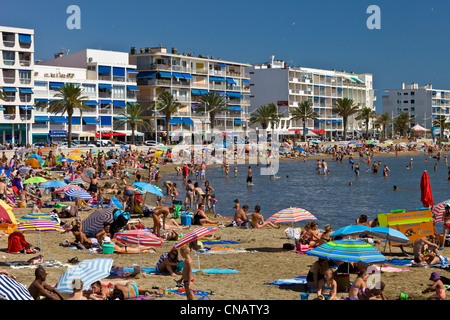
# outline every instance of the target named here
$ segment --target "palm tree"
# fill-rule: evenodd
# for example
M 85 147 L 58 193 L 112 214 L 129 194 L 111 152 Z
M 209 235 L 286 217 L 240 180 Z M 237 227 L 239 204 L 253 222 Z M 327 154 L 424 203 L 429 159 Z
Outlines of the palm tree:
M 68 148 L 71 148 L 72 134 L 72 117 L 75 110 L 79 110 L 81 117 L 83 110 L 89 111 L 93 110 L 91 106 L 86 105 L 84 101 L 88 99 L 88 97 L 82 95 L 82 87 L 71 83 L 66 83 L 65 85 L 58 88 L 58 92 L 53 96 L 56 98 L 62 98 L 60 99 L 51 101 L 49 105 L 48 112 L 50 113 L 63 115 L 67 112 L 68 120 Z
M 394 129 L 395 131 L 400 133 L 401 136 L 404 136 L 408 129 L 412 121 L 412 120 L 408 112 L 401 111 L 394 120 Z
M 356 118 L 356 120 L 364 120 L 365 124 L 366 132 L 366 139 L 370 138 L 369 137 L 369 125 L 370 119 L 374 117 L 375 113 L 375 111 L 369 107 L 364 107 L 359 110 L 358 115 Z
M 127 124 L 131 127 L 132 135 L 132 144 L 135 144 L 135 131 L 139 126 L 145 128 L 149 128 L 150 126 L 148 122 L 140 118 L 144 112 L 144 108 L 137 103 L 127 103 L 125 110 L 120 113 L 119 116 L 126 119 L 121 119 L 114 123 L 119 127 Z
M 440 129 L 440 136 L 439 141 L 442 141 L 444 136 L 444 130 L 449 126 L 446 122 L 446 116 L 444 115 L 438 115 L 434 118 L 433 122 L 433 126 L 435 127 L 439 127 Z
M 319 116 L 319 114 L 315 111 L 314 110 L 310 102 L 308 101 L 303 101 L 299 103 L 298 102 L 298 107 L 297 107 L 291 112 L 292 116 L 291 119 L 296 121 L 301 120 L 303 121 L 303 136 L 305 142 L 306 140 L 306 124 L 308 119 L 317 120 Z
M 349 117 L 359 111 L 359 107 L 356 105 L 354 105 L 354 101 L 352 99 L 344 98 L 343 99 L 339 99 L 335 100 L 334 107 L 333 105 L 332 111 L 337 114 L 341 117 L 343 118 L 343 127 L 344 131 L 343 134 L 344 141 L 346 141 L 347 134 L 348 118 Z
M 272 107 L 268 105 L 264 105 L 259 107 L 253 112 L 251 117 L 250 118 L 250 123 L 252 124 L 259 123 L 264 131 L 265 130 L 269 127 L 268 126 L 272 120 L 274 111 Z
M 387 129 L 388 125 L 391 121 L 390 116 L 388 112 L 384 112 L 386 113 L 379 114 L 376 119 L 376 123 L 383 126 L 383 134 L 386 139 L 387 133 Z
M 169 135 L 170 131 L 170 122 L 173 114 L 177 112 L 181 105 L 177 102 L 176 101 L 173 96 L 169 91 L 165 91 L 161 93 L 160 93 L 157 99 L 157 104 L 159 111 L 160 111 L 165 115 L 166 135 L 166 144 L 170 143 Z
M 2 100 L 6 101 L 8 98 L 6 94 L 3 90 L 4 89 L 0 87 L 0 100 Z
M 228 111 L 228 108 L 226 107 L 227 101 L 226 97 L 222 96 L 220 93 L 211 91 L 201 95 L 199 99 L 199 103 L 204 105 L 204 109 L 200 108 L 196 108 L 198 112 L 205 112 L 209 114 L 211 134 L 211 137 L 213 137 L 215 122 L 215 118 L 217 114 L 224 111 Z

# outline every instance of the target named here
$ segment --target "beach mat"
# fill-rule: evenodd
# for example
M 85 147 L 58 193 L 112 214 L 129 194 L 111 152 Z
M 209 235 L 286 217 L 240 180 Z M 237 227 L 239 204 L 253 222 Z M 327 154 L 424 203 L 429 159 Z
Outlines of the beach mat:
M 205 245 L 210 245 L 227 244 L 236 244 L 240 243 L 236 241 L 222 240 L 218 240 L 214 241 L 203 241 L 201 242 Z
M 411 261 L 413 260 L 407 258 L 405 259 L 393 258 L 395 259 L 392 259 L 385 261 L 386 263 L 398 266 L 412 266 L 412 265 Z
M 270 283 L 265 283 L 266 285 L 285 286 L 307 284 L 306 276 L 298 276 L 300 277 L 296 277 L 287 279 L 280 279 Z

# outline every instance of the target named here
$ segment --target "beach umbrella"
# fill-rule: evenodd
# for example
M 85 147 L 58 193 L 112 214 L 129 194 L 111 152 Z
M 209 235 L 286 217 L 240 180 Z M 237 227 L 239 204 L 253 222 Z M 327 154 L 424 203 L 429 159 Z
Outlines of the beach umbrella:
M 83 151 L 77 150 L 74 150 L 70 151 L 70 153 L 83 153 Z
M 294 208 L 287 208 L 280 211 L 276 213 L 266 220 L 275 223 L 292 223 L 305 220 L 316 220 L 317 218 L 308 211 L 304 209 L 300 208 Z
M 136 230 L 127 230 L 114 234 L 114 238 L 122 242 L 133 244 L 137 244 L 138 248 L 142 245 L 143 246 L 161 246 L 163 243 L 162 239 L 146 230 L 142 229 Z M 141 266 L 140 248 L 138 250 L 139 256 L 139 266 Z
M 443 222 L 443 214 L 445 211 L 445 205 L 448 203 L 450 203 L 450 199 L 447 200 L 442 202 L 441 202 L 438 204 L 433 206 L 432 210 L 431 211 L 433 215 L 435 224 L 436 223 L 441 222 Z
M 182 236 L 182 238 L 175 244 L 173 248 L 175 249 L 179 249 L 180 248 L 184 245 L 196 240 L 206 235 L 214 232 L 217 231 L 217 228 L 211 227 L 204 227 L 206 226 L 202 227 L 195 228 L 191 230 Z M 200 269 L 200 265 L 199 254 L 198 257 L 198 265 L 199 265 L 198 269 Z
M 330 237 L 343 236 L 348 236 L 360 234 L 365 233 L 366 230 L 370 229 L 370 227 L 363 225 L 349 225 L 344 227 L 343 227 L 333 232 L 330 236 Z
M 92 199 L 92 196 L 86 191 L 82 189 L 70 189 L 65 192 L 66 195 L 73 198 L 82 199 Z
M 57 188 L 62 187 L 68 185 L 65 182 L 56 180 L 52 180 L 48 181 L 39 186 L 39 187 L 46 188 Z
M 132 185 L 147 192 L 163 197 L 164 196 L 160 189 L 156 187 L 156 186 L 149 183 L 143 182 L 133 182 Z
M 41 163 L 43 162 L 42 158 L 38 155 L 37 154 L 33 154 L 29 156 L 28 155 L 27 159 L 35 159 L 39 161 Z
M 114 220 L 114 211 L 118 208 L 112 207 L 108 208 L 96 210 L 92 213 L 85 219 L 82 222 L 82 229 L 85 234 L 96 234 L 102 230 L 105 223 L 109 223 L 111 224 Z
M 84 159 L 79 156 L 75 155 L 70 154 L 72 155 L 70 155 L 66 157 L 75 161 L 81 161 Z
M 80 176 L 85 182 L 90 183 L 93 175 L 96 171 L 94 168 L 85 168 Z
M 39 168 L 41 167 L 41 163 L 36 159 L 34 158 L 30 158 L 26 160 L 26 164 L 27 166 L 31 166 L 33 168 Z
M 2 231 L 9 234 L 13 232 L 13 230 L 17 227 L 18 223 L 13 212 L 12 207 L 9 206 L 5 201 L 1 200 L 0 201 L 0 231 Z
M 363 241 L 350 239 L 330 241 L 317 247 L 307 251 L 307 255 L 315 256 L 321 258 L 339 261 L 350 262 L 354 262 L 373 263 L 386 261 L 386 258 L 375 248 L 371 245 Z
M 304 148 L 300 147 L 296 147 L 295 149 L 294 147 L 294 150 L 301 151 L 305 152 L 306 150 Z
M 1 300 L 34 300 L 28 290 L 24 285 L 20 283 L 8 276 L 0 273 L 0 294 Z
M 85 260 L 74 266 L 69 267 L 60 277 L 57 284 L 56 288 L 59 292 L 64 293 L 73 293 L 73 288 L 72 281 L 78 279 L 83 282 L 83 286 L 82 290 L 88 289 L 91 284 L 97 281 L 108 277 L 110 273 L 114 260 L 110 258 L 98 258 Z
M 392 144 L 395 143 L 391 140 L 387 140 L 383 143 L 388 144 Z
M 74 189 L 79 190 L 84 190 L 84 189 L 76 185 L 66 185 L 64 186 L 59 188 L 54 191 L 54 193 L 59 194 L 64 194 L 66 191 Z
M 61 162 L 63 161 L 72 162 L 76 161 L 70 158 L 61 158 L 56 161 L 61 161 Z
M 432 207 L 433 205 L 433 200 L 430 182 L 428 172 L 427 173 L 426 169 L 422 175 L 420 183 L 421 195 L 421 201 L 424 207 Z
M 377 236 L 378 237 L 384 239 L 388 241 L 402 243 L 406 243 L 410 241 L 408 237 L 407 237 L 401 232 L 392 228 L 388 227 L 376 226 L 378 227 L 369 228 L 366 232 L 367 235 Z M 385 245 L 384 251 L 386 251 L 387 241 Z
M 15 230 L 16 231 L 24 233 L 38 233 L 38 243 L 40 243 L 39 247 L 41 248 L 41 253 L 43 256 L 43 251 L 41 239 L 41 232 L 64 232 L 65 230 L 59 223 L 45 219 L 34 219 L 29 221 L 19 224 Z
M 50 215 L 45 213 L 31 213 L 26 215 L 25 215 L 20 218 L 19 221 L 21 223 L 27 222 L 31 220 L 39 219 L 43 219 L 57 222 L 57 219 Z
M 33 177 L 32 177 L 24 181 L 23 184 L 38 183 L 47 182 L 47 179 L 43 178 L 44 177 L 35 176 Z
M 115 159 L 108 159 L 110 160 L 106 160 L 105 163 L 106 166 L 112 166 L 113 164 L 117 162 L 117 160 Z
M 82 185 L 86 183 L 80 176 L 79 178 L 77 178 L 69 182 L 69 185 Z
M 20 167 L 18 170 L 20 174 L 24 174 L 29 171 L 33 169 L 33 168 L 25 166 L 24 167 Z

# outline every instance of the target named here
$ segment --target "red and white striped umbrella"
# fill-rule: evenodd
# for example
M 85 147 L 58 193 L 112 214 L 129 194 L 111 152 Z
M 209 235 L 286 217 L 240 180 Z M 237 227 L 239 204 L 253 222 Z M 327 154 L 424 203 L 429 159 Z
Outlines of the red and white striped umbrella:
M 217 231 L 217 228 L 211 227 L 199 227 L 189 231 L 188 233 L 184 234 L 182 238 L 175 244 L 173 248 L 178 249 L 182 247 L 184 245 L 188 243 L 204 236 L 213 232 Z
M 65 185 L 55 190 L 54 193 L 59 194 L 64 194 L 66 191 L 74 189 L 81 190 L 86 190 L 76 185 Z
M 317 218 L 308 211 L 304 209 L 300 208 L 288 208 L 280 211 L 276 213 L 266 220 L 275 223 L 292 223 L 304 220 L 316 220 Z
M 118 240 L 123 242 L 145 246 L 161 246 L 163 243 L 162 239 L 153 234 L 146 230 L 139 229 L 137 230 L 126 230 L 115 234 L 114 237 Z
M 450 201 L 450 199 L 447 200 L 442 202 L 436 205 L 434 205 L 431 211 L 433 216 L 434 216 L 434 223 L 443 222 L 443 214 L 445 211 L 445 204 L 449 203 Z

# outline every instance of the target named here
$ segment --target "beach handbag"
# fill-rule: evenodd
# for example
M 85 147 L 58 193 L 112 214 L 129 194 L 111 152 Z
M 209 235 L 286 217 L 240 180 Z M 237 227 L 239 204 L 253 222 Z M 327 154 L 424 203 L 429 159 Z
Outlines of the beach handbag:
M 293 250 L 295 249 L 295 245 L 291 243 L 284 243 L 283 245 L 283 249 L 286 250 Z

